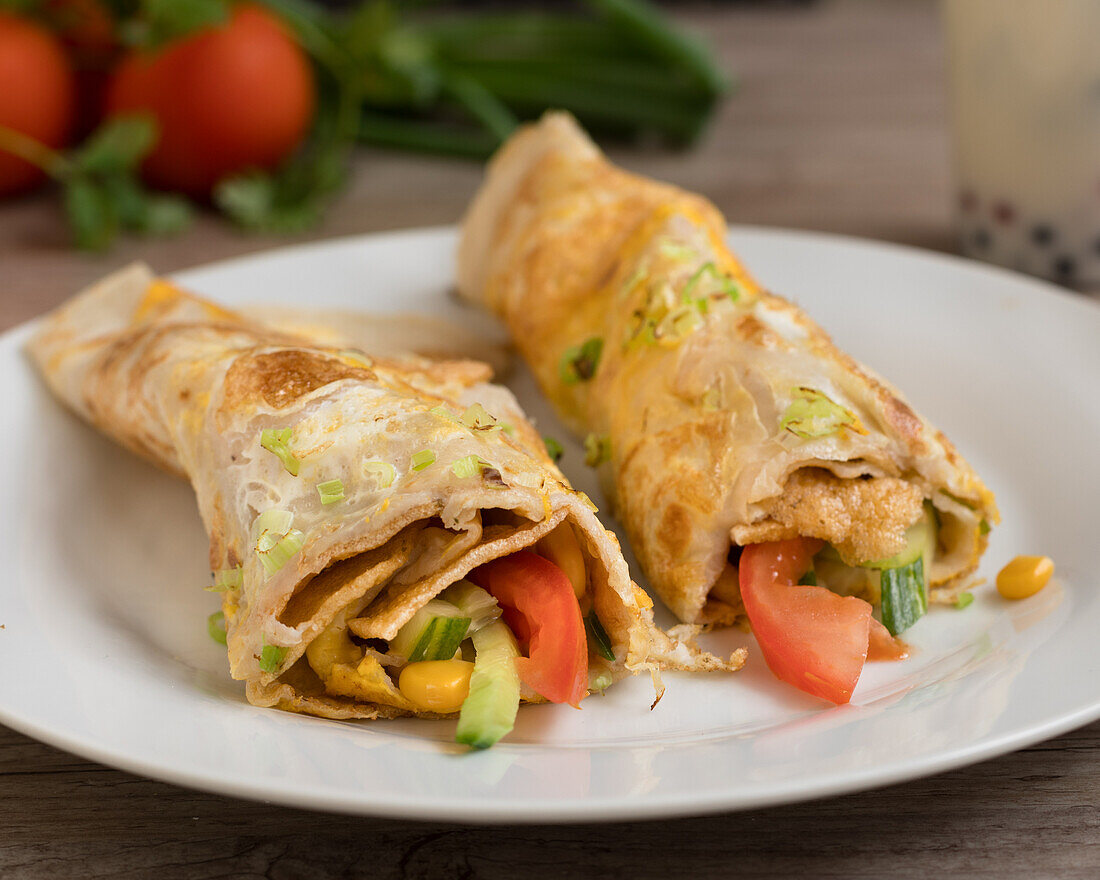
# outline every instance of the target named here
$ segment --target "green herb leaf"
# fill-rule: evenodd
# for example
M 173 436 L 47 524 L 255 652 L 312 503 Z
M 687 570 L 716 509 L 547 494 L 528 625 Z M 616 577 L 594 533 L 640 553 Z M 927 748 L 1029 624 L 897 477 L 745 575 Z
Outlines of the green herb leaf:
M 155 144 L 158 134 L 158 127 L 155 118 L 146 114 L 119 116 L 109 120 L 99 127 L 81 146 L 72 153 L 71 162 L 77 170 L 89 173 L 114 172 L 131 169 L 148 154 Z
M 222 24 L 228 20 L 230 7 L 229 0 L 140 0 L 136 15 L 124 20 L 121 29 L 122 38 L 125 43 L 145 49 L 154 49 L 202 28 Z
M 612 661 L 616 660 L 609 636 L 595 612 L 591 611 L 585 619 L 586 629 L 598 654 L 607 660 Z
M 108 196 L 101 186 L 82 176 L 77 176 L 68 181 L 65 186 L 65 208 L 74 237 L 75 244 L 82 249 L 94 251 L 103 250 L 110 243 L 117 229 L 117 219 Z

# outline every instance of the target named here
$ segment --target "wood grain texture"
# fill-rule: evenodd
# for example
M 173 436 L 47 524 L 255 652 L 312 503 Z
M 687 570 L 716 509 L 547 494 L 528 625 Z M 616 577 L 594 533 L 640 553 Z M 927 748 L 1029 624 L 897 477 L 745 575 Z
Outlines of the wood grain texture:
M 998 880 L 1100 877 L 1100 723 L 1018 753 L 920 781 L 824 801 L 704 818 L 594 826 L 478 827 L 329 816 L 189 791 L 84 761 L 0 727 L 0 878 L 273 878 L 562 878 L 859 877 L 901 880 L 961 876 Z M 815 228 L 950 250 L 950 193 L 939 31 L 933 2 L 857 2 L 800 7 L 677 7 L 718 45 L 742 85 L 692 153 L 615 149 L 612 156 L 624 165 L 709 194 L 733 222 Z M 166 271 L 289 243 L 287 239 L 241 235 L 209 215 L 176 240 L 126 241 L 105 257 L 85 256 L 66 249 L 56 201 L 43 194 L 0 205 L 0 329 L 37 315 L 114 267 L 139 257 Z M 365 152 L 350 188 L 312 238 L 454 222 L 480 179 L 479 166 L 458 161 Z

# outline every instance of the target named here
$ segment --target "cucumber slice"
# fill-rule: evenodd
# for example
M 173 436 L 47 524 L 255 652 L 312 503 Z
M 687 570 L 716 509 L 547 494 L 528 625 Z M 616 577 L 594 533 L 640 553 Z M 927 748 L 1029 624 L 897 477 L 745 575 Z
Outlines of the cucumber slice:
M 881 571 L 881 611 L 882 621 L 892 635 L 897 635 L 912 626 L 927 610 L 927 590 L 922 557 L 918 556 L 914 561 L 901 567 L 885 569 Z
M 471 618 L 469 633 L 472 634 L 501 616 L 501 609 L 495 598 L 485 590 L 464 579 L 448 587 L 442 595 L 445 600 L 457 606 L 463 616 Z
M 439 600 L 431 600 L 416 613 L 399 631 L 390 644 L 391 653 L 406 657 L 410 663 L 426 660 L 442 660 L 452 658 L 467 634 L 471 621 L 453 604 Z
M 925 557 L 926 565 L 931 563 L 931 552 L 935 547 L 937 535 L 935 517 L 930 505 L 926 503 L 921 518 L 908 528 L 905 535 L 906 545 L 898 554 L 888 558 L 861 563 L 861 567 L 880 569 L 894 569 L 909 565 L 917 559 Z
M 508 627 L 497 619 L 471 635 L 476 655 L 469 693 L 462 706 L 455 737 L 456 741 L 476 749 L 488 748 L 513 729 L 520 699 L 520 681 L 515 662 L 520 655 L 514 636 Z

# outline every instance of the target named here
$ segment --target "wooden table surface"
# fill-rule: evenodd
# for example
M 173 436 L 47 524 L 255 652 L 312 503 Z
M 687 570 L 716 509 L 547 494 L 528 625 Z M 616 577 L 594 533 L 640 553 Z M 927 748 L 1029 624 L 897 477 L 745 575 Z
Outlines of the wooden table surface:
M 1026 750 L 921 781 L 817 802 L 712 817 L 598 826 L 480 827 L 329 816 L 186 790 L 84 761 L 0 726 L 0 877 L 247 878 L 622 877 L 714 876 L 926 878 L 932 876 L 1011 878 L 1100 876 L 1100 727 L 1098 723 Z M 935 5 L 927 2 L 838 2 L 809 7 L 683 8 L 683 16 L 707 30 L 741 80 L 741 90 L 721 111 L 703 143 L 690 153 L 613 150 L 623 164 L 709 194 L 734 222 L 821 229 L 949 250 L 952 246 L 941 44 Z M 107 256 L 82 256 L 67 249 L 55 199 L 40 195 L 0 206 L 0 330 L 29 319 L 114 267 L 140 257 L 164 271 L 287 244 L 287 239 L 243 236 L 209 216 L 179 239 L 124 242 Z M 312 238 L 454 222 L 479 180 L 480 167 L 462 162 L 366 152 L 351 187 Z

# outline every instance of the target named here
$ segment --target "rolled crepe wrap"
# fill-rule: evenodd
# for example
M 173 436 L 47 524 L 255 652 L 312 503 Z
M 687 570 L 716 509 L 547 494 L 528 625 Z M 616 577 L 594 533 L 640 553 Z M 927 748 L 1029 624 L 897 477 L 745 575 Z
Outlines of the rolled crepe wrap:
M 737 546 L 803 536 L 831 542 L 847 565 L 888 558 L 903 548 L 905 529 L 921 516 L 924 501 L 933 504 L 941 526 L 930 577 L 934 598 L 947 598 L 978 565 L 989 524 L 999 520 L 993 496 L 946 438 L 910 407 L 896 389 L 834 346 L 825 332 L 794 305 L 761 289 L 726 247 L 724 218 L 705 198 L 614 168 L 568 115 L 552 113 L 513 136 L 496 155 L 462 225 L 457 268 L 460 294 L 500 315 L 561 417 L 586 440 L 592 462 L 600 462 L 601 478 L 650 582 L 669 607 L 684 621 L 731 622 L 743 613 L 735 564 Z
M 408 702 L 388 675 L 385 645 L 350 638 L 390 640 L 420 607 L 479 565 L 525 548 L 564 523 L 573 531 L 586 561 L 589 599 L 611 638 L 617 660 L 595 669 L 613 677 L 647 668 L 730 668 L 655 628 L 649 598 L 631 582 L 615 538 L 601 526 L 587 497 L 569 488 L 508 390 L 488 383 L 490 369 L 480 362 L 373 358 L 356 351 L 340 350 L 246 322 L 240 316 L 177 289 L 136 265 L 87 290 L 47 317 L 28 348 L 53 391 L 75 411 L 126 447 L 192 482 L 210 541 L 210 565 L 230 586 L 223 599 L 231 675 L 245 681 L 249 702 L 335 718 L 367 718 L 426 713 Z M 335 503 L 326 504 L 317 486 L 339 479 Z M 474 475 L 452 466 L 477 455 Z

